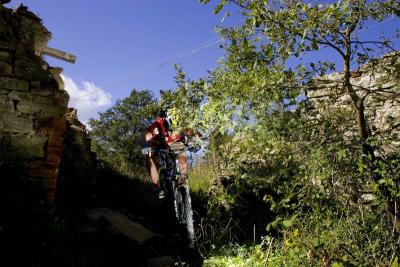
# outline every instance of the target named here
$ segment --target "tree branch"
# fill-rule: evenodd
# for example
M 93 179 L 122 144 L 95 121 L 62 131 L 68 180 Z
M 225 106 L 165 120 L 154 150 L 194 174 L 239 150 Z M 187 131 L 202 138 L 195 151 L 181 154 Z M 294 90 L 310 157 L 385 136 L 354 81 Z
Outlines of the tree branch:
M 386 42 L 378 41 L 351 41 L 352 44 L 362 44 L 360 45 L 367 44 L 373 44 L 377 45 L 380 44 L 389 48 L 393 51 L 391 52 L 396 52 L 397 50 L 395 49 L 387 43 Z

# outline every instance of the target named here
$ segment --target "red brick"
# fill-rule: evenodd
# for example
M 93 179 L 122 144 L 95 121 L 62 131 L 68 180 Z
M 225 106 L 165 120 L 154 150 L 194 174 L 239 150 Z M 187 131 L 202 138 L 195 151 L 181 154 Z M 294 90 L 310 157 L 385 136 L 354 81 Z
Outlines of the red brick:
M 58 166 L 61 162 L 61 156 L 62 152 L 58 150 L 54 150 L 50 149 L 47 152 L 46 158 L 46 162 L 53 164 Z
M 62 135 L 51 133 L 49 136 L 49 138 L 48 143 L 51 144 L 63 144 L 64 136 Z
M 54 170 L 50 169 L 30 169 L 29 171 L 29 175 L 32 176 L 37 177 L 50 178 L 54 176 Z
M 62 142 L 61 144 L 51 143 L 53 144 L 48 144 L 48 147 L 47 145 L 48 150 L 53 150 L 53 151 L 57 150 L 58 151 L 62 151 L 63 146 Z
M 53 120 L 53 127 L 55 132 L 60 133 L 64 133 L 66 128 L 66 119 L 62 117 L 54 117 Z
M 47 202 L 50 204 L 54 204 L 55 198 L 55 190 L 50 190 L 52 191 L 49 191 L 45 193 L 46 195 Z
M 31 161 L 29 164 L 29 168 L 33 170 L 34 169 L 43 169 L 47 170 L 52 169 L 54 170 L 57 169 L 59 164 L 56 164 L 50 161 Z
M 51 133 L 52 129 L 53 128 L 44 127 L 40 127 L 38 130 L 38 134 L 43 135 L 49 135 Z
M 43 188 L 55 188 L 57 183 L 57 178 L 53 176 L 54 177 L 47 178 L 42 181 L 42 184 Z
M 63 146 L 58 144 L 48 144 L 47 148 L 49 148 L 46 150 L 50 153 L 61 153 L 62 151 Z

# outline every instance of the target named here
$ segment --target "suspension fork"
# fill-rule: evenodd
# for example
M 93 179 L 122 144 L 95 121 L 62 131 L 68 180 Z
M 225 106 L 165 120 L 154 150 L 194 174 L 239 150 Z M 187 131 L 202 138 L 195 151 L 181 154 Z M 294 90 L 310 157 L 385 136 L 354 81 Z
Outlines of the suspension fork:
M 175 178 L 172 184 L 174 195 L 174 200 L 175 216 L 178 223 L 180 223 L 180 212 L 178 208 L 177 196 L 178 192 L 179 194 L 177 184 L 178 179 L 177 179 L 180 174 L 179 162 L 179 158 L 177 157 L 176 156 L 175 163 L 175 168 L 176 172 L 175 174 Z

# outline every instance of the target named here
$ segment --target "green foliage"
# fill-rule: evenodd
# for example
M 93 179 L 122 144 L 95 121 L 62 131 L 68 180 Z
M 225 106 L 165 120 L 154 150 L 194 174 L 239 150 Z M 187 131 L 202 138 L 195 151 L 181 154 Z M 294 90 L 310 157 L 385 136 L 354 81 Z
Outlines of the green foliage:
M 203 266 L 210 267 L 231 267 L 229 266 L 242 267 L 250 266 L 259 267 L 264 267 L 267 259 L 266 256 L 267 254 L 263 246 L 259 245 L 246 247 L 247 246 L 229 245 L 223 247 L 211 257 L 205 260 Z
M 210 162 L 205 159 L 197 159 L 195 165 L 189 171 L 189 185 L 191 192 L 201 192 L 205 193 L 209 191 L 212 183 L 213 174 L 212 172 L 212 168 Z
M 397 250 L 399 245 L 396 239 L 390 232 L 383 230 L 388 226 L 380 217 L 385 215 L 383 210 L 376 211 L 372 206 L 361 211 L 353 210 L 343 214 L 335 214 L 328 211 L 324 214 L 316 213 L 298 222 L 289 229 L 282 230 L 282 240 L 275 240 L 269 236 L 264 237 L 260 244 L 248 246 L 231 244 L 213 250 L 205 262 L 205 266 L 332 266 L 394 266 L 398 263 L 393 257 L 392 252 Z
M 357 34 L 372 20 L 378 23 L 398 10 L 398 1 L 368 1 L 348 0 L 332 3 L 316 4 L 290 0 L 273 1 L 265 0 L 221 0 L 214 9 L 217 14 L 232 3 L 241 9 L 244 20 L 240 26 L 218 29 L 225 40 L 225 55 L 220 64 L 206 79 L 190 80 L 180 67 L 176 67 L 177 89 L 163 92 L 162 98 L 178 109 L 178 128 L 197 128 L 209 141 L 205 162 L 200 162 L 191 172 L 191 185 L 194 192 L 209 191 L 211 177 L 215 185 L 210 189 L 206 217 L 198 221 L 198 237 L 199 249 L 207 258 L 205 266 L 321 266 L 376 266 L 396 265 L 395 254 L 399 249 L 398 244 L 400 227 L 397 216 L 400 193 L 400 155 L 397 147 L 391 151 L 387 149 L 400 141 L 395 128 L 375 129 L 370 125 L 370 114 L 375 112 L 376 107 L 366 100 L 379 91 L 373 88 L 361 88 L 368 93 L 364 96 L 350 82 L 351 69 L 392 48 L 386 39 L 363 42 Z M 96 129 L 96 122 L 92 127 L 97 136 L 111 136 L 107 139 L 95 138 L 96 148 L 102 157 L 119 168 L 135 157 L 135 152 L 129 152 L 131 137 L 120 140 L 123 121 L 131 121 L 123 116 L 113 116 L 120 111 L 112 109 L 101 116 L 100 121 L 107 122 L 105 127 Z M 312 56 L 311 52 L 330 47 L 342 61 L 344 73 L 327 95 L 325 102 L 312 99 L 311 91 L 316 90 L 324 75 L 336 70 L 336 66 L 327 60 L 315 61 L 295 67 L 288 67 L 288 60 Z M 397 77 L 397 60 L 378 80 L 377 89 L 387 83 L 389 77 Z M 229 246 L 223 244 L 236 242 L 242 244 L 261 239 L 261 244 Z M 152 106 L 152 97 L 142 107 Z M 142 117 L 152 112 L 136 113 Z M 398 102 L 398 94 L 390 94 L 395 98 Z M 389 99 L 380 94 L 382 101 Z
M 158 106 L 156 101 L 150 91 L 139 91 L 133 90 L 129 97 L 122 100 L 118 100 L 114 106 L 104 112 L 99 113 L 99 119 L 92 119 L 88 122 L 91 128 L 90 134 L 93 139 L 93 150 L 97 153 L 98 158 L 106 162 L 115 169 L 123 174 L 134 175 L 145 173 L 143 158 L 140 152 L 140 148 L 136 142 L 139 137 L 145 130 L 157 114 Z
M 180 125 L 193 125 L 210 138 L 210 150 L 220 178 L 220 186 L 212 191 L 209 205 L 207 222 L 221 235 L 211 235 L 203 244 L 215 253 L 224 241 L 249 239 L 250 228 L 255 224 L 258 233 L 269 234 L 277 237 L 275 250 L 268 261 L 273 266 L 368 266 L 368 262 L 389 265 L 398 245 L 387 246 L 379 244 L 396 244 L 399 233 L 399 225 L 393 217 L 384 215 L 384 210 L 393 211 L 399 202 L 399 156 L 397 151 L 382 152 L 400 140 L 394 128 L 370 131 L 367 110 L 376 109 L 366 99 L 376 92 L 370 88 L 362 88 L 368 93 L 365 97 L 349 83 L 351 68 L 364 63 L 376 56 L 391 50 L 390 41 L 386 39 L 363 42 L 358 35 L 371 20 L 377 22 L 384 20 L 399 8 L 397 1 L 356 1 L 350 0 L 319 4 L 288 0 L 277 1 L 261 0 L 219 1 L 214 12 L 221 12 L 229 3 L 241 9 L 245 21 L 240 26 L 218 29 L 226 41 L 224 47 L 226 53 L 219 67 L 206 79 L 192 81 L 178 68 L 178 88 L 168 95 L 184 115 Z M 286 61 L 311 56 L 310 52 L 326 48 L 332 49 L 342 60 L 344 75 L 327 97 L 329 101 L 317 104 L 306 97 L 324 75 L 336 70 L 336 66 L 331 62 L 310 60 L 309 64 L 288 68 Z M 221 254 L 213 254 L 208 264 L 217 266 L 244 265 L 255 249 L 239 247 L 235 257 L 226 257 L 232 250 L 223 248 Z M 376 86 L 381 86 L 397 73 L 388 68 Z M 346 96 L 351 101 L 344 103 L 338 100 Z M 216 136 L 226 137 L 222 143 Z M 248 209 L 258 215 L 250 216 Z M 347 246 L 348 239 L 354 243 Z

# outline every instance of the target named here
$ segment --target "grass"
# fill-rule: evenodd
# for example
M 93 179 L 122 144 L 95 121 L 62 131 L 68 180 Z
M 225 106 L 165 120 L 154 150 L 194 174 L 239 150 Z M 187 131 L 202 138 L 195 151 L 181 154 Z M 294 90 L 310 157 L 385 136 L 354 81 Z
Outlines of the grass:
M 189 185 L 192 192 L 197 193 L 204 192 L 208 192 L 212 184 L 212 168 L 208 162 L 204 160 L 201 159 L 196 162 L 196 164 L 190 169 L 189 174 Z
M 241 245 L 231 243 L 227 245 L 217 246 L 205 257 L 204 266 L 222 267 L 259 266 L 279 267 L 284 266 L 318 266 L 325 267 L 382 266 L 393 267 L 398 266 L 398 235 L 393 234 L 389 225 L 385 224 L 374 211 L 364 211 L 364 219 L 355 212 L 340 219 L 332 214 L 314 214 L 299 221 L 292 227 L 280 230 L 281 234 L 273 238 L 269 236 L 263 237 L 261 244 Z M 376 225 L 375 229 L 371 230 L 369 225 Z

